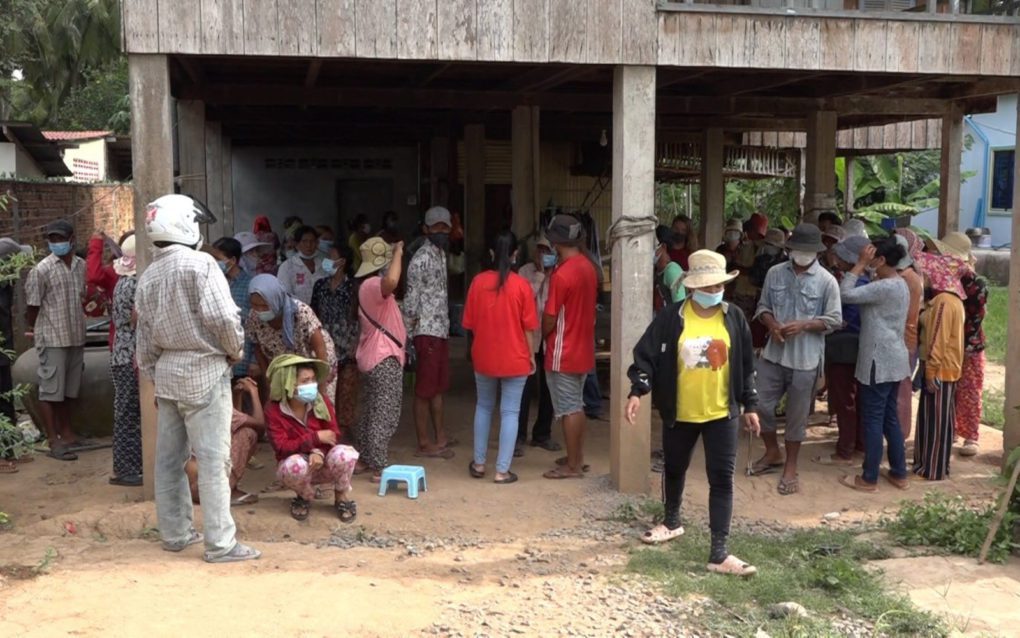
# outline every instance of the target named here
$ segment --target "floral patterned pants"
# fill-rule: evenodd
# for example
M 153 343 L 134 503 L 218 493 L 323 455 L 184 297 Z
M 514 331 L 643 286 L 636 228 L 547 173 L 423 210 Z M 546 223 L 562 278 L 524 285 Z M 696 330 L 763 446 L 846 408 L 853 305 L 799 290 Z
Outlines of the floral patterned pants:
M 359 371 L 355 362 L 340 364 L 337 371 L 335 387 L 336 399 L 334 404 L 338 424 L 342 430 L 353 429 L 359 389 Z
M 403 373 L 401 365 L 395 357 L 389 357 L 381 362 L 369 372 L 363 375 L 362 382 L 363 397 L 360 421 L 355 430 L 355 438 L 364 463 L 374 470 L 380 471 L 388 465 L 388 450 L 391 439 L 399 425 L 402 403 L 402 383 Z
M 962 438 L 966 441 L 978 441 L 979 433 L 979 425 L 982 413 L 982 397 L 986 358 L 984 351 L 966 353 L 963 361 L 961 378 L 957 383 L 955 398 L 956 408 L 955 435 Z
M 350 490 L 353 473 L 359 454 L 353 447 L 342 445 L 336 445 L 327 453 L 323 464 L 318 470 L 312 471 L 306 456 L 298 454 L 289 456 L 278 465 L 277 476 L 285 488 L 292 490 L 300 497 L 310 501 L 315 497 L 315 485 L 323 484 L 332 485 L 336 492 L 345 493 Z

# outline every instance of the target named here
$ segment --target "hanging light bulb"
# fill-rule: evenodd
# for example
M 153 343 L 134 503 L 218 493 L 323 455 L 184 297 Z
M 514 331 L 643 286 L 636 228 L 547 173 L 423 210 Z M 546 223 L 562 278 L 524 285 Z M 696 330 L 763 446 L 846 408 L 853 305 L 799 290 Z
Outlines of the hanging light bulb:
M 607 132 L 606 129 L 602 129 L 599 141 L 600 147 L 606 147 L 608 144 Z

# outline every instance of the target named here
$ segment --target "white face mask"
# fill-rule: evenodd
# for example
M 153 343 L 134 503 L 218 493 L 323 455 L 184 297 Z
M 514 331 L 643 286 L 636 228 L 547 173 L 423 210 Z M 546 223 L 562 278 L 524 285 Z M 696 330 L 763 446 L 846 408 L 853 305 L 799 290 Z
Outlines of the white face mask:
M 817 254 L 812 252 L 796 251 L 790 251 L 790 258 L 799 267 L 805 268 L 811 265 L 817 258 Z

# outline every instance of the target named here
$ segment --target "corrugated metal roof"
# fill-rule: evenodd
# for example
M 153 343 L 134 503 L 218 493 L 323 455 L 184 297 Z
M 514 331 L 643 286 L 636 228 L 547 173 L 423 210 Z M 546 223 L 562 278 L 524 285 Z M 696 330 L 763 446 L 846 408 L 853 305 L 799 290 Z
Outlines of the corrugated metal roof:
M 103 138 L 112 135 L 112 131 L 97 130 L 95 131 L 42 131 L 42 135 L 48 140 L 55 141 L 84 140 Z
M 56 143 L 45 138 L 42 133 L 34 124 L 23 122 L 0 122 L 0 129 L 7 138 L 23 147 L 45 174 L 50 177 L 72 176 L 72 173 L 63 160 L 60 147 Z

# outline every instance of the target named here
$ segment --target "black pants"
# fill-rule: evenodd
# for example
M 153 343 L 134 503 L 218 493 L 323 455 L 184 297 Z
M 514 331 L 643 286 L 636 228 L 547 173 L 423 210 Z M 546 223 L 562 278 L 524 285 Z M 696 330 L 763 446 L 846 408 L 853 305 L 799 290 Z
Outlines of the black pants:
M 710 527 L 714 543 L 717 538 L 724 542 L 729 533 L 733 504 L 733 484 L 738 438 L 738 419 L 724 419 L 703 423 L 676 423 L 671 427 L 663 427 L 664 470 L 663 479 L 663 495 L 665 506 L 665 524 L 673 529 L 680 524 L 680 510 L 686 475 L 698 438 L 703 438 L 706 466 L 706 472 L 710 488 L 709 497 L 709 509 Z
M 539 397 L 538 414 L 532 430 L 531 438 L 535 441 L 548 441 L 551 437 L 551 429 L 553 418 L 553 410 L 544 367 L 544 360 L 542 350 L 536 356 L 537 369 L 536 373 L 528 377 L 521 400 L 517 440 L 524 443 L 527 439 L 529 414 L 532 400 L 537 393 Z

